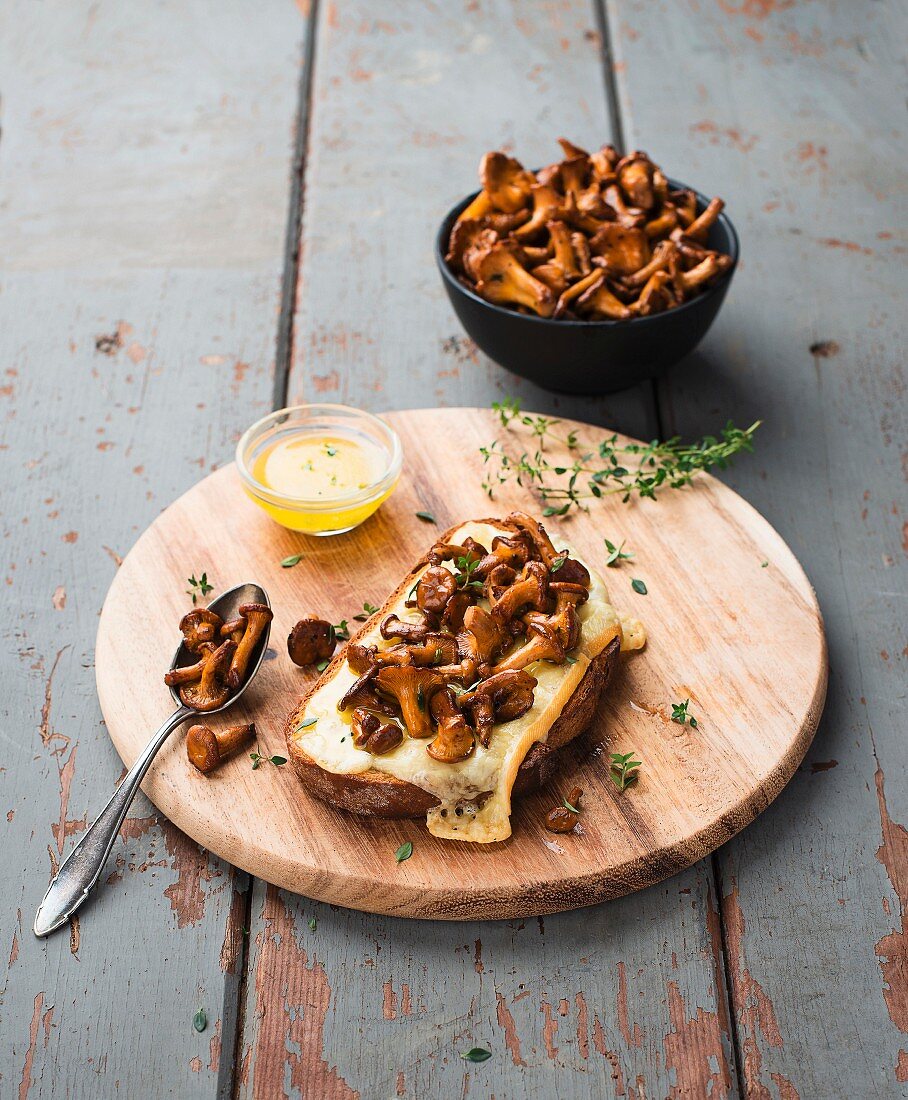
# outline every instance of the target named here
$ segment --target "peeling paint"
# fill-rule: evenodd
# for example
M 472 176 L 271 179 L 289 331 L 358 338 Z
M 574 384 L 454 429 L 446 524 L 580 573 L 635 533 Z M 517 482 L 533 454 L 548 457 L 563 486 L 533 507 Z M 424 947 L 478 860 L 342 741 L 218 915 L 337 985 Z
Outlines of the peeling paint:
M 746 965 L 744 950 L 745 920 L 740 906 L 737 883 L 733 883 L 731 892 L 723 897 L 721 910 L 726 931 L 726 944 L 741 1052 L 741 1066 L 748 1095 L 762 1099 L 770 1096 L 768 1087 L 762 1079 L 762 1054 L 760 1043 L 764 1040 L 770 1047 L 779 1048 L 783 1043 L 772 1002 L 759 983 L 751 974 Z
M 730 1094 L 731 1080 L 717 1014 L 698 1007 L 694 1016 L 689 1018 L 677 982 L 670 980 L 667 984 L 669 1015 L 672 1030 L 663 1039 L 666 1067 L 676 1074 L 670 1097 L 675 1098 L 694 1096 L 726 1097 Z
M 260 1021 L 252 1070 L 253 1078 L 252 1095 L 255 1100 L 269 1100 L 285 1093 L 285 1085 L 322 1100 L 357 1100 L 360 1094 L 352 1089 L 326 1060 L 323 1051 L 325 1020 L 331 1003 L 331 991 L 324 968 L 298 944 L 294 920 L 277 889 L 269 885 L 266 890 L 262 913 L 263 929 L 259 936 L 259 954 L 255 969 L 256 1018 Z
M 627 986 L 626 970 L 624 962 L 617 962 L 618 976 L 617 1012 L 621 1033 L 627 1045 L 638 1048 L 642 1047 L 643 1033 L 635 1021 L 632 1031 L 629 1025 Z
M 506 1047 L 511 1056 L 512 1061 L 515 1066 L 525 1066 L 526 1064 L 522 1056 L 520 1039 L 517 1030 L 515 1021 L 506 1003 L 504 996 L 496 991 L 497 1013 L 497 1020 L 504 1033 Z
M 18 1092 L 18 1100 L 26 1100 L 32 1084 L 31 1072 L 33 1064 L 44 999 L 43 991 L 35 996 L 33 1014 L 29 1029 L 29 1044 L 27 1049 Z
M 908 837 L 908 831 L 900 824 L 893 822 L 889 814 L 885 794 L 885 779 L 882 769 L 878 767 L 874 775 L 881 823 L 882 841 L 875 856 L 883 866 L 898 899 L 901 921 L 899 930 L 894 930 L 877 943 L 875 949 L 884 981 L 883 994 L 892 1023 L 903 1033 L 908 1033 Z

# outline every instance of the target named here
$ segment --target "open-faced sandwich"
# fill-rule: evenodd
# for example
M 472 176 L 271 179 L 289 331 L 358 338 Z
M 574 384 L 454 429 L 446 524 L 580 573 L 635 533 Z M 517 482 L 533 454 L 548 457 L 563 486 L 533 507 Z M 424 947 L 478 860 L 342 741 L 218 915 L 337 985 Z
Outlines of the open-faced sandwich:
M 567 548 L 556 549 L 539 522 L 516 511 L 506 518 L 469 521 L 447 531 L 353 640 L 338 653 L 289 718 L 286 732 L 290 759 L 303 783 L 324 801 L 357 814 L 400 818 L 426 815 L 429 831 L 437 837 L 487 843 L 510 837 L 511 797 L 539 787 L 554 770 L 560 750 L 589 726 L 621 649 L 638 649 L 646 642 L 642 625 L 615 612 L 603 581 Z

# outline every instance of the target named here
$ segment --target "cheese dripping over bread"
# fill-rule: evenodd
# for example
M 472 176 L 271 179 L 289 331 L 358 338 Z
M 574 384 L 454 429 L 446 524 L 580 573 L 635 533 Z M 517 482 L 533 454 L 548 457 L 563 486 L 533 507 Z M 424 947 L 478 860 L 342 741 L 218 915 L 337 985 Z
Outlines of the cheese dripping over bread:
M 406 737 L 396 749 L 376 756 L 353 745 L 350 711 L 338 712 L 337 705 L 358 677 L 345 660 L 337 661 L 316 687 L 296 716 L 294 740 L 325 771 L 342 774 L 361 773 L 374 769 L 413 784 L 440 800 L 427 814 L 427 828 L 436 837 L 486 843 L 504 840 L 510 836 L 511 793 L 519 767 L 534 743 L 546 740 L 550 729 L 581 681 L 591 663 L 615 637 L 622 637 L 622 648 L 641 648 L 645 641 L 645 631 L 637 620 L 623 619 L 610 603 L 604 580 L 585 563 L 591 578 L 588 600 L 578 608 L 581 630 L 580 641 L 567 662 L 558 665 L 539 660 L 527 669 L 537 679 L 532 707 L 522 716 L 507 722 L 496 723 L 487 747 L 478 742 L 469 757 L 452 764 L 436 760 L 426 752 L 426 740 Z M 514 533 L 488 522 L 466 522 L 453 532 L 449 541 L 460 544 L 469 537 L 488 547 L 496 536 Z M 392 613 L 409 622 L 418 618 L 406 604 L 409 589 L 382 609 L 381 619 Z M 395 644 L 382 639 L 377 623 L 357 638 L 358 643 L 384 650 Z M 413 574 L 413 585 L 425 571 L 425 567 Z M 443 565 L 456 573 L 452 561 Z

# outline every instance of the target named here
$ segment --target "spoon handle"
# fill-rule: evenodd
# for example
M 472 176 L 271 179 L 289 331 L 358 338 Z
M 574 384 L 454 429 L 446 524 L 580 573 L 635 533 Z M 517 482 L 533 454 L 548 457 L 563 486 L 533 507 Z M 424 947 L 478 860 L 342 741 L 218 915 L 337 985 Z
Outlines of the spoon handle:
M 186 707 L 179 707 L 162 725 L 129 770 L 105 807 L 61 866 L 53 878 L 35 917 L 34 930 L 36 936 L 46 936 L 66 923 L 83 903 L 98 880 L 130 806 L 153 759 L 172 731 L 196 712 Z

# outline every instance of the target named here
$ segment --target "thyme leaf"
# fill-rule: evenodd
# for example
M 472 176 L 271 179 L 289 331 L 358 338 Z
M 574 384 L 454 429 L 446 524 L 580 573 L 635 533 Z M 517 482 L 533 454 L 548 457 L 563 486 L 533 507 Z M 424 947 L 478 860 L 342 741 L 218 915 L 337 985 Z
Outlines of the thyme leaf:
M 462 1059 L 474 1063 L 481 1063 L 491 1058 L 493 1054 L 489 1050 L 482 1048 L 475 1047 L 461 1054 Z

